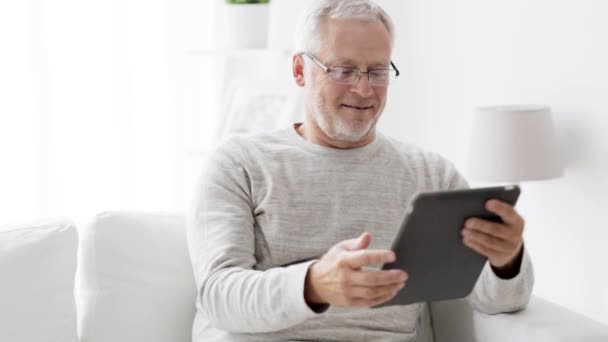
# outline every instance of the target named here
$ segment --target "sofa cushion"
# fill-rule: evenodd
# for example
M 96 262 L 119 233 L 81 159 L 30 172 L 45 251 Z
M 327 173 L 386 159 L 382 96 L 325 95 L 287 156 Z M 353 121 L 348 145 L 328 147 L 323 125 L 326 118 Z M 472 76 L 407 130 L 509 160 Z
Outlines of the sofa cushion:
M 81 230 L 78 264 L 77 290 L 79 314 L 79 332 L 82 340 L 89 342 L 131 342 L 136 341 L 157 342 L 170 342 L 190 341 L 195 308 L 195 298 L 196 294 L 192 270 L 187 248 L 184 217 L 176 214 L 119 212 L 107 212 L 99 215 L 88 225 Z
M 72 342 L 77 341 L 76 318 L 74 295 L 74 283 L 76 268 L 77 234 L 74 224 L 66 220 L 48 220 L 17 226 L 0 226 L 0 341 L 23 342 L 43 342 L 59 341 Z

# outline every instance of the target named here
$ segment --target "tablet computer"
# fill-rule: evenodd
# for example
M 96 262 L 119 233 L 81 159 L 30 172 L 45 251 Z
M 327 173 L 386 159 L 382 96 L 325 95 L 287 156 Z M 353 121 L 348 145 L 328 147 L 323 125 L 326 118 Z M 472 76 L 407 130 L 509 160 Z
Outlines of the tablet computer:
M 393 299 L 381 305 L 405 305 L 420 302 L 444 300 L 466 297 L 471 293 L 487 259 L 465 245 L 462 240 L 461 231 L 467 218 L 474 217 L 500 222 L 499 217 L 485 209 L 485 202 L 490 199 L 497 199 L 515 205 L 520 193 L 519 187 L 514 185 L 503 187 L 492 187 L 436 192 L 421 193 L 416 196 L 407 212 L 398 234 L 394 241 L 392 248 L 396 255 L 396 262 L 383 264 L 383 269 L 401 269 L 406 271 L 409 276 L 405 286 Z

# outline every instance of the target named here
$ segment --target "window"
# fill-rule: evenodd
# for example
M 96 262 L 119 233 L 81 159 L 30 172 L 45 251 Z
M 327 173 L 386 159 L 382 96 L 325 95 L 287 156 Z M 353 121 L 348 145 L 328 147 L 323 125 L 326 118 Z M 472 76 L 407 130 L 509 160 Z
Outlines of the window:
M 208 145 L 214 118 L 216 89 L 213 77 L 200 79 L 196 70 L 213 69 L 214 59 L 192 58 L 187 52 L 193 49 L 208 49 L 214 46 L 214 1 L 176 0 L 146 1 L 142 0 L 102 1 L 35 0 L 31 1 L 7 1 L 0 4 L 0 143 L 0 224 L 53 216 L 63 216 L 85 221 L 96 213 L 105 210 L 183 210 L 190 198 L 190 181 L 200 160 L 188 154 L 195 140 L 197 146 Z

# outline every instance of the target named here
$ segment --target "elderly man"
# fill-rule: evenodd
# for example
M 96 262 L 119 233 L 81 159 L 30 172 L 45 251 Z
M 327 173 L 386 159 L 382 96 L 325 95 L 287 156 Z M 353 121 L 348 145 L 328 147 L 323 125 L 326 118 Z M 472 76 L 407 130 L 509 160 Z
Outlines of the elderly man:
M 399 291 L 407 291 L 407 270 L 380 271 L 365 267 L 393 261 L 396 257 L 389 248 L 399 228 L 403 213 L 417 192 L 464 188 L 468 185 L 451 163 L 439 156 L 382 135 L 375 128 L 387 101 L 387 87 L 398 75 L 397 67 L 391 60 L 393 29 L 390 17 L 377 5 L 367 0 L 318 1 L 307 17 L 301 35 L 299 50 L 293 57 L 293 77 L 305 95 L 305 121 L 274 133 L 232 138 L 215 151 L 201 179 L 188 224 L 189 245 L 198 291 L 196 316 L 193 329 L 193 341 L 283 341 L 287 340 L 388 341 L 414 341 L 422 304 L 373 308 L 391 299 Z M 467 221 L 463 230 L 463 243 L 489 259 L 469 299 L 476 309 L 489 313 L 519 310 L 526 306 L 530 296 L 533 280 L 531 264 L 523 246 L 523 220 L 511 205 L 490 200 L 487 207 L 504 219 L 501 224 L 475 219 Z

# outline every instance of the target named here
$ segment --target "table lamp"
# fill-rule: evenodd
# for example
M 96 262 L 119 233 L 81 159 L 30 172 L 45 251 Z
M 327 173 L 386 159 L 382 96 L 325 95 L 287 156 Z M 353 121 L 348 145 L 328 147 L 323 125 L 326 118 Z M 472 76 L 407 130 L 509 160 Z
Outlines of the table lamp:
M 524 181 L 549 179 L 563 176 L 563 169 L 559 156 L 550 108 L 545 106 L 517 105 L 503 106 L 481 107 L 477 109 L 473 120 L 468 167 L 468 178 L 478 181 L 508 183 Z

